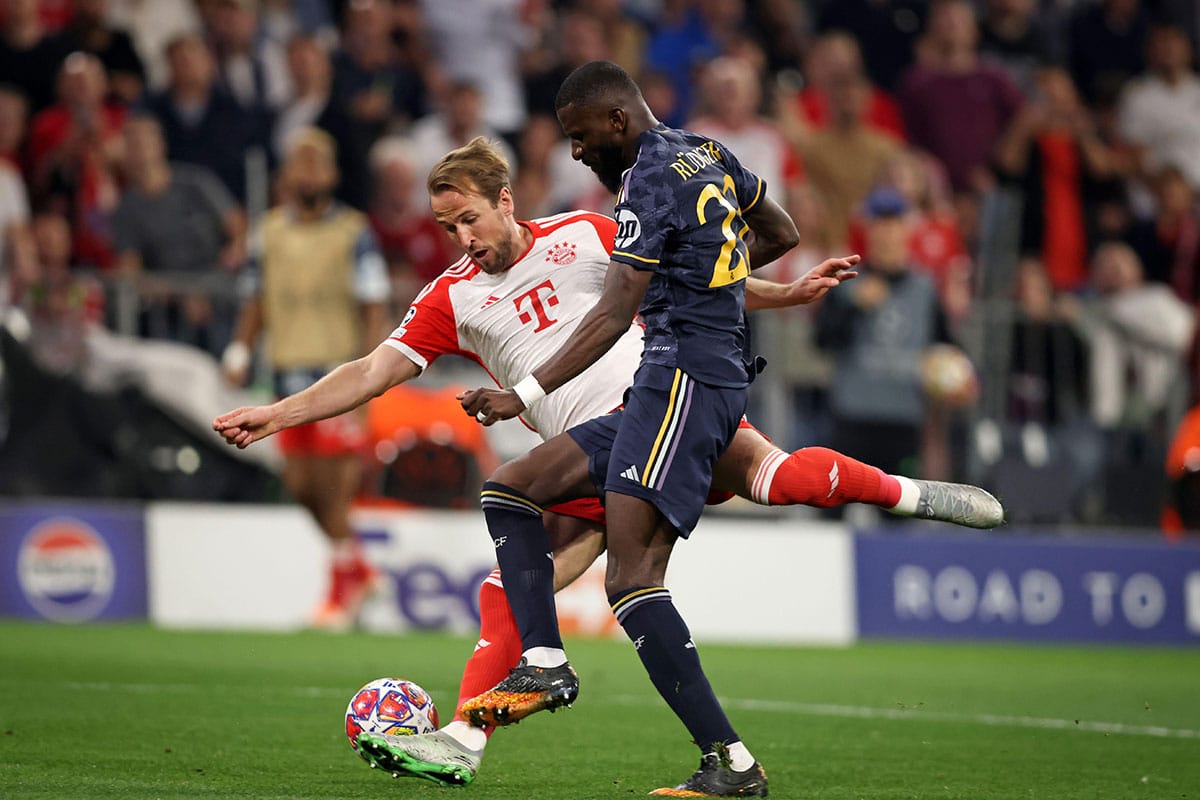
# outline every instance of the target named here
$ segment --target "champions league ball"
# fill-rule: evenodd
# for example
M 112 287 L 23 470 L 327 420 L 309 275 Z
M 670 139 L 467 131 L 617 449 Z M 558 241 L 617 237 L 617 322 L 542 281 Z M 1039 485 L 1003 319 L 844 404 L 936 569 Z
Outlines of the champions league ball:
M 363 732 L 399 735 L 431 733 L 439 728 L 438 713 L 431 696 L 418 685 L 410 681 L 397 678 L 380 678 L 369 683 L 357 691 L 346 709 L 345 728 L 351 747 L 357 750 L 357 736 Z
M 932 401 L 951 408 L 961 408 L 971 405 L 978 398 L 979 384 L 975 369 L 967 355 L 958 347 L 947 344 L 937 344 L 926 349 L 919 364 L 922 389 L 928 398 Z

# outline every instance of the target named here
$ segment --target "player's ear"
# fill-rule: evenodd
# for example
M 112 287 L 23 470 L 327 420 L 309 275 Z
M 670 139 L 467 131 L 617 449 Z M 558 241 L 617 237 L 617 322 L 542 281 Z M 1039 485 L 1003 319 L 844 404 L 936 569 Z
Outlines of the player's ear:
M 608 119 L 609 124 L 614 132 L 622 132 L 626 129 L 628 122 L 628 118 L 624 109 L 620 107 L 614 107 L 609 110 Z
M 508 186 L 504 186 L 500 190 L 499 194 L 497 198 L 496 207 L 506 213 L 512 213 L 515 207 L 515 202 L 511 190 Z

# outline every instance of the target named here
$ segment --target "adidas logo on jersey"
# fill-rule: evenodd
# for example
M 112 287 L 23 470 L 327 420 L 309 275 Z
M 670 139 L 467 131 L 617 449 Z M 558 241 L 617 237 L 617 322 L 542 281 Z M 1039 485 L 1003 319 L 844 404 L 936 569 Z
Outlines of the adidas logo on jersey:
M 490 295 L 483 303 L 480 307 L 480 309 L 486 308 L 491 305 L 499 301 L 500 298 L 494 295 Z
M 621 477 L 640 484 L 641 479 L 638 473 L 636 466 L 631 465 L 626 470 L 621 473 Z

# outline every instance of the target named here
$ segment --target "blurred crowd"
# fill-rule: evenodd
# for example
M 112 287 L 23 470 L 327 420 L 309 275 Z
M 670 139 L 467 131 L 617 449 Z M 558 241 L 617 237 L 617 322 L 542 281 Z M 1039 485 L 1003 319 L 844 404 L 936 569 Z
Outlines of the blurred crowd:
M 1030 521 L 1153 522 L 1164 495 L 1163 465 L 1178 423 L 1200 390 L 1195 310 L 1200 294 L 1200 83 L 1192 64 L 1200 29 L 1196 3 L 1167 0 L 0 0 L 0 305 L 24 308 L 45 361 L 67 371 L 82 356 L 75 332 L 92 324 L 184 342 L 221 356 L 234 333 L 236 276 L 254 261 L 258 223 L 290 190 L 278 177 L 293 137 L 316 126 L 336 141 L 337 200 L 366 214 L 391 280 L 390 319 L 397 321 L 414 294 L 458 256 L 428 212 L 423 178 L 439 156 L 481 134 L 502 143 L 512 162 L 518 215 L 529 219 L 578 208 L 609 211 L 613 201 L 588 171 L 573 163 L 553 113 L 554 92 L 573 67 L 597 59 L 615 60 L 636 76 L 659 120 L 714 136 L 740 155 L 797 222 L 802 244 L 765 275 L 787 281 L 827 256 L 861 252 L 863 273 L 817 308 L 778 312 L 751 323 L 764 350 L 777 354 L 754 403 L 788 446 L 824 441 L 892 471 L 981 482 L 1005 493 L 1054 495 L 1026 505 Z M 968 364 L 928 356 L 939 343 L 958 347 Z M 1199 456 L 1181 461 L 1178 477 L 1200 469 Z

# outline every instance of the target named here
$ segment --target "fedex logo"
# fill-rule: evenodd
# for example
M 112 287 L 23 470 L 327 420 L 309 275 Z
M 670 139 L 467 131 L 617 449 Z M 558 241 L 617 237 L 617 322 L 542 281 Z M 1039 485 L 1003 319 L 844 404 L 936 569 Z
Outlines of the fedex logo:
M 517 296 L 513 301 L 521 323 L 529 325 L 536 317 L 537 325 L 533 332 L 539 332 L 555 324 L 558 320 L 550 317 L 548 311 L 559 304 L 559 300 L 555 294 L 555 288 L 550 280 L 545 280 L 530 290 Z

